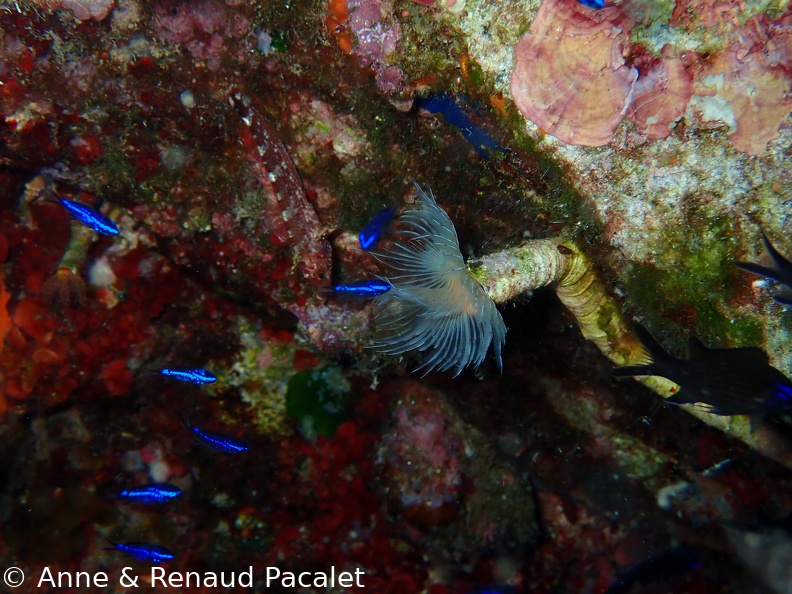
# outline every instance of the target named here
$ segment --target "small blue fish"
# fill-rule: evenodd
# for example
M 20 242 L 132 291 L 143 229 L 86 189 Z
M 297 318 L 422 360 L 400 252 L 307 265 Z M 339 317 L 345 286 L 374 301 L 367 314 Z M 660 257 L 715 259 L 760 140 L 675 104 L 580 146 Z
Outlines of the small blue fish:
M 174 559 L 174 554 L 169 550 L 161 546 L 137 542 L 129 543 L 113 543 L 113 549 L 107 549 L 120 551 L 138 560 L 153 563 L 162 563 Z
M 488 150 L 507 152 L 507 149 L 502 146 L 484 130 L 480 127 L 476 126 L 466 111 L 462 109 L 450 93 L 438 93 L 417 99 L 415 103 L 416 107 L 434 113 L 439 113 L 443 115 L 447 122 L 458 128 L 465 138 L 482 158 L 489 160 Z
M 143 485 L 120 491 L 117 497 L 131 503 L 164 503 L 173 499 L 181 495 L 182 491 L 177 486 L 167 483 L 154 483 L 152 484 Z
M 96 232 L 103 235 L 114 236 L 119 234 L 119 230 L 115 222 L 87 206 L 83 204 L 63 198 L 57 197 L 56 199 L 69 213 L 73 217 Z
M 577 0 L 582 4 L 588 7 L 595 9 L 601 9 L 605 7 L 605 3 L 604 0 Z
M 386 231 L 392 222 L 394 218 L 396 210 L 394 207 L 388 207 L 380 211 L 370 220 L 359 234 L 359 238 L 361 249 L 368 251 L 374 248 Z
M 190 430 L 204 442 L 215 449 L 231 454 L 235 454 L 249 451 L 250 447 L 242 440 L 238 438 L 214 431 L 202 429 L 189 423 L 184 423 Z
M 332 289 L 333 293 L 340 295 L 344 295 L 354 297 L 361 297 L 365 298 L 376 297 L 385 293 L 391 289 L 391 284 L 386 281 L 376 280 L 368 280 L 366 281 L 360 281 L 348 284 L 334 285 Z
M 753 263 L 737 261 L 736 265 L 742 269 L 757 275 L 766 277 L 779 282 L 785 285 L 784 289 L 773 297 L 778 302 L 787 305 L 792 305 L 792 263 L 780 254 L 770 242 L 763 230 L 760 229 L 766 250 L 770 255 L 774 263 L 774 267 L 767 267 Z
M 166 368 L 158 371 L 161 375 L 175 379 L 183 382 L 201 385 L 213 383 L 217 381 L 217 377 L 209 371 L 201 368 L 191 369 L 176 369 Z

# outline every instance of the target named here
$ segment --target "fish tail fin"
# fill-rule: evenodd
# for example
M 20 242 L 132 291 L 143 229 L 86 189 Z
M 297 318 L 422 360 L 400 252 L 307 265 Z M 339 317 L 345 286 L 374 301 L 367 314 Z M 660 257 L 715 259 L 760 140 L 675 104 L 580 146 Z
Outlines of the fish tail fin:
M 638 375 L 661 375 L 664 368 L 675 360 L 646 328 L 639 324 L 635 326 L 635 334 L 641 343 L 641 348 L 638 359 L 642 361 L 637 365 L 628 365 L 624 367 L 618 367 L 610 373 L 616 377 L 630 377 Z
M 621 377 L 657 375 L 664 364 L 673 360 L 673 359 L 656 339 L 649 332 L 646 328 L 641 325 L 636 325 L 635 329 L 635 333 L 642 345 L 642 356 L 645 363 L 638 365 L 633 365 L 615 368 L 612 372 L 612 376 Z
M 777 270 L 784 270 L 785 266 L 788 268 L 789 262 L 773 245 L 761 227 L 760 230 L 761 231 L 765 248 L 771 257 Z
M 643 325 L 637 325 L 635 328 L 635 333 L 648 353 L 653 363 L 661 363 L 674 360 L 673 359 L 666 350 L 648 330 Z
M 754 274 L 782 282 L 786 282 L 788 275 L 783 272 L 788 268 L 790 263 L 772 244 L 762 228 L 760 226 L 760 230 L 766 252 L 770 255 L 773 263 L 772 267 L 762 265 L 749 262 L 736 261 L 736 265 L 740 268 Z
M 777 269 L 764 266 L 750 262 L 736 261 L 736 266 L 746 271 L 756 275 L 777 280 L 778 273 Z

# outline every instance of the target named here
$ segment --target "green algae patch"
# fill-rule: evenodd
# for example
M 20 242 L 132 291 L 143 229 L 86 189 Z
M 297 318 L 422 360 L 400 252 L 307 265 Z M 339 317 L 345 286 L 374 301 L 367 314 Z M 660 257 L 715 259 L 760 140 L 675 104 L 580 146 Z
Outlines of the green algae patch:
M 515 192 L 526 196 L 523 202 L 526 213 L 534 222 L 540 225 L 535 231 L 542 231 L 542 226 L 555 235 L 559 233 L 571 237 L 579 237 L 584 235 L 588 238 L 597 238 L 601 234 L 603 226 L 591 202 L 579 193 L 574 187 L 574 180 L 570 179 L 569 170 L 550 153 L 540 148 L 537 142 L 525 129 L 525 119 L 513 105 L 509 105 L 505 112 L 505 121 L 512 131 L 512 141 L 515 149 L 510 159 L 510 167 L 520 175 L 523 186 L 515 188 Z
M 240 317 L 237 321 L 237 332 L 240 350 L 231 364 L 216 367 L 218 382 L 207 387 L 207 391 L 219 398 L 225 397 L 229 388 L 236 389 L 243 402 L 247 405 L 250 418 L 260 433 L 267 435 L 284 436 L 290 434 L 293 430 L 286 413 L 285 397 L 287 389 L 287 379 L 294 369 L 294 361 L 296 344 L 267 339 L 259 325 Z M 234 423 L 234 418 L 230 417 L 225 421 L 230 424 Z
M 329 438 L 333 436 L 340 425 L 348 419 L 348 398 L 350 387 L 339 367 L 327 366 L 299 372 L 293 375 L 289 381 L 286 396 L 286 414 L 296 422 L 301 433 L 308 439 L 313 441 L 319 436 Z
M 414 3 L 407 3 L 402 7 L 407 16 L 402 18 L 402 22 L 409 22 L 409 27 L 404 27 L 402 39 L 403 50 L 400 55 L 390 55 L 388 60 L 402 67 L 409 79 L 434 79 L 439 88 L 450 88 L 458 72 L 460 55 L 466 54 L 466 48 L 458 35 L 453 34 L 452 28 L 435 17 L 433 13 L 422 6 Z
M 256 2 L 252 3 L 255 16 L 254 20 L 255 26 L 263 27 L 271 32 L 273 48 L 282 53 L 288 52 L 289 46 L 292 39 L 299 38 L 319 43 L 325 30 L 316 26 L 317 16 L 326 12 L 326 8 L 322 0 L 277 0 L 266 2 Z
M 677 14 L 674 24 L 670 23 L 675 11 L 675 2 L 671 0 L 639 0 L 631 6 L 632 13 L 640 16 L 639 21 L 630 33 L 630 39 L 633 44 L 641 44 L 654 54 L 660 56 L 663 45 L 670 44 L 677 52 L 694 51 L 704 54 L 716 54 L 727 50 L 730 35 L 735 32 L 736 27 L 744 27 L 749 20 L 758 14 L 765 14 L 772 19 L 778 19 L 786 9 L 776 0 L 747 0 L 741 3 L 740 10 L 732 16 L 727 12 L 713 24 L 706 25 L 701 15 L 702 11 L 692 3 L 687 6 L 685 13 Z
M 733 265 L 737 243 L 731 235 L 728 219 L 710 221 L 705 229 L 696 230 L 687 225 L 669 232 L 662 245 L 665 249 L 652 263 L 642 262 L 633 263 L 624 280 L 628 297 L 656 330 L 672 325 L 678 326 L 680 335 L 695 333 L 711 346 L 740 346 L 762 344 L 763 330 L 758 318 L 732 315 L 730 304 L 737 290 L 739 270 Z M 681 347 L 681 341 L 675 345 Z
M 334 186 L 339 197 L 340 206 L 338 213 L 342 229 L 357 231 L 363 228 L 373 215 L 386 206 L 397 201 L 398 193 L 388 182 L 384 182 L 375 175 L 375 173 L 363 168 L 345 167 L 335 179 L 338 184 Z

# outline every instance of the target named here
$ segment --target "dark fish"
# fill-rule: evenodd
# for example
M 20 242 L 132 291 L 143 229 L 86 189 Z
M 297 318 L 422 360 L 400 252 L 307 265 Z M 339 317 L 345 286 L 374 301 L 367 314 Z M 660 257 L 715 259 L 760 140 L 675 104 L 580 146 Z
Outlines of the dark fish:
M 108 549 L 120 551 L 141 561 L 153 563 L 160 563 L 172 560 L 175 556 L 171 551 L 163 547 L 146 543 L 134 542 L 129 543 L 113 543 L 113 549 Z
M 443 115 L 447 122 L 458 128 L 465 138 L 482 158 L 489 159 L 488 150 L 506 152 L 507 150 L 481 128 L 475 125 L 470 116 L 460 106 L 450 93 L 438 93 L 417 99 L 415 103 L 416 107 L 434 113 L 439 113 Z
M 766 250 L 770 255 L 774 263 L 774 267 L 766 267 L 758 264 L 738 261 L 736 265 L 742 269 L 757 275 L 766 277 L 782 283 L 785 287 L 782 291 L 773 297 L 778 302 L 787 305 L 792 305 L 792 263 L 781 255 L 770 242 L 763 230 L 760 229 Z
M 595 9 L 601 9 L 605 7 L 605 3 L 604 0 L 577 0 L 582 4 L 588 7 Z
M 154 483 L 123 490 L 118 494 L 119 498 L 131 503 L 163 503 L 171 500 L 181 495 L 183 491 L 174 485 L 167 483 Z
M 179 381 L 201 385 L 213 383 L 217 381 L 217 377 L 212 373 L 205 369 L 200 368 L 194 369 L 174 369 L 166 368 L 158 371 L 161 375 L 179 380 Z
M 63 198 L 57 197 L 56 200 L 76 219 L 99 234 L 113 236 L 119 234 L 119 230 L 115 222 L 87 206 L 83 204 Z
M 188 428 L 205 443 L 217 450 L 232 454 L 235 454 L 249 451 L 249 446 L 242 440 L 238 438 L 214 431 L 202 429 L 189 423 L 185 423 Z
M 736 415 L 754 415 L 759 416 L 792 406 L 792 383 L 783 373 L 771 366 L 766 353 L 757 347 L 726 348 L 708 348 L 697 338 L 691 337 L 689 343 L 689 359 L 676 359 L 669 354 L 644 327 L 636 326 L 636 333 L 648 352 L 649 361 L 646 365 L 628 366 L 614 369 L 612 373 L 616 377 L 635 376 L 660 376 L 680 385 L 680 390 L 664 400 L 673 404 L 703 403 L 712 414 L 727 416 Z
M 368 280 L 348 284 L 334 285 L 332 289 L 333 293 L 337 295 L 344 295 L 354 297 L 376 297 L 385 293 L 391 289 L 391 284 L 385 281 L 377 280 Z
M 690 571 L 698 569 L 701 564 L 701 559 L 696 551 L 688 547 L 681 546 L 669 549 L 648 557 L 631 568 L 607 590 L 606 594 L 621 594 L 629 591 L 636 585 L 643 585 L 672 579 Z
M 393 221 L 396 210 L 394 207 L 389 207 L 382 210 L 378 213 L 368 222 L 360 233 L 359 238 L 361 249 L 368 251 L 374 249 L 379 241 Z

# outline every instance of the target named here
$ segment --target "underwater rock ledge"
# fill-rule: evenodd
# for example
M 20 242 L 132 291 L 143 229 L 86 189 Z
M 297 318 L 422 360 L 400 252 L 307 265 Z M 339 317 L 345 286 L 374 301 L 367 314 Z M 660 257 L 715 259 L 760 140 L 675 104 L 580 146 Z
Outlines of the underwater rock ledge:
M 638 364 L 644 360 L 643 348 L 612 294 L 598 278 L 592 264 L 574 242 L 564 239 L 545 239 L 526 242 L 514 248 L 488 255 L 476 260 L 471 273 L 484 287 L 489 296 L 497 303 L 503 303 L 518 296 L 546 286 L 552 285 L 561 302 L 573 313 L 584 337 L 594 343 L 606 357 L 619 366 Z M 749 419 L 744 416 L 721 416 L 710 413 L 694 405 L 681 405 L 684 410 L 706 423 L 743 442 L 758 452 L 792 469 L 792 442 L 766 424 L 753 432 Z M 679 390 L 677 384 L 659 376 L 644 376 L 636 379 L 665 399 Z

